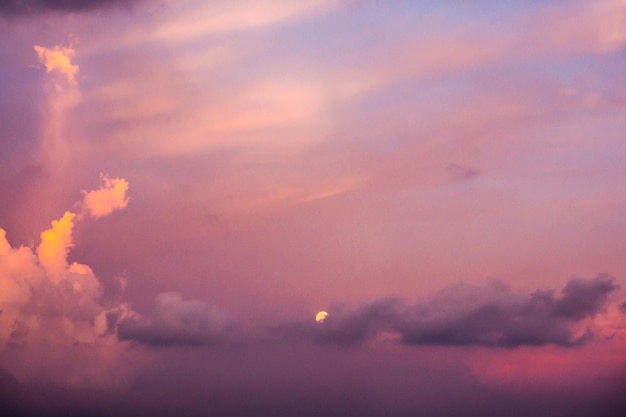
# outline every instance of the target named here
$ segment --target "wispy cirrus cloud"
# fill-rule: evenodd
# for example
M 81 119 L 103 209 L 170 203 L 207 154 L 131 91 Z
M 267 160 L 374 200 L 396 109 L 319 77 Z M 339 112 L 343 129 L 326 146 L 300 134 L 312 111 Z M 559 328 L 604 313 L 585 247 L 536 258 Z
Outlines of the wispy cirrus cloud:
M 341 2 L 335 1 L 305 0 L 296 3 L 282 0 L 265 0 L 261 1 L 226 2 L 222 1 L 204 2 L 196 3 L 180 15 L 175 15 L 173 19 L 169 19 L 157 28 L 151 36 L 151 40 L 157 40 L 168 43 L 178 43 L 190 41 L 216 33 L 231 33 L 266 27 L 326 13 L 338 7 Z

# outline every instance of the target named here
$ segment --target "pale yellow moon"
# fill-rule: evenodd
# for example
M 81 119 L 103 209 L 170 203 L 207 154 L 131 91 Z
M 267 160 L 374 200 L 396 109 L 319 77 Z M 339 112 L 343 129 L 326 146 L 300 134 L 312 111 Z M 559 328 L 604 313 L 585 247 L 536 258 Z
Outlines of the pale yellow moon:
M 321 311 L 316 314 L 315 319 L 317 323 L 323 323 L 327 317 L 328 315 L 329 314 L 325 311 Z

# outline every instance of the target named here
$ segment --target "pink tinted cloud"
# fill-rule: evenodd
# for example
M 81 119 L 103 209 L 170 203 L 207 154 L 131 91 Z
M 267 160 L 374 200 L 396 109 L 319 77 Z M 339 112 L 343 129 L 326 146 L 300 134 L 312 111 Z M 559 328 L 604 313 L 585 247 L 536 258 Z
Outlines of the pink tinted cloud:
M 603 274 L 590 280 L 572 278 L 557 296 L 554 290 L 539 289 L 529 294 L 516 293 L 502 282 L 492 282 L 487 286 L 467 285 L 456 285 L 445 288 L 426 300 L 421 300 L 413 305 L 408 305 L 396 298 L 385 298 L 362 304 L 352 310 L 340 305 L 328 308 L 328 315 L 322 324 L 313 321 L 288 323 L 274 329 L 277 335 L 298 341 L 326 344 L 350 345 L 363 343 L 387 333 L 398 333 L 400 342 L 412 346 L 475 346 L 512 349 L 522 346 L 535 346 L 554 345 L 572 348 L 584 345 L 593 339 L 594 335 L 590 328 L 580 331 L 576 330 L 584 319 L 593 320 L 606 313 L 609 298 L 615 294 L 618 288 L 615 278 Z
M 96 219 L 105 216 L 110 215 L 113 211 L 126 208 L 129 200 L 126 194 L 128 190 L 129 186 L 128 182 L 122 178 L 110 178 L 106 175 L 101 175 L 102 186 L 99 190 L 83 191 L 84 195 L 83 203 L 84 207 L 90 215 Z
M 163 292 L 156 297 L 156 314 L 154 318 L 143 317 L 139 316 L 122 318 L 117 326 L 117 335 L 120 340 L 135 341 L 139 343 L 154 347 L 181 346 L 210 346 L 220 344 L 228 339 L 235 324 L 234 320 L 218 308 L 197 300 L 183 300 L 181 294 L 176 292 Z
M 61 219 L 53 221 L 51 228 L 41 233 L 40 237 L 41 242 L 37 249 L 37 253 L 40 265 L 44 268 L 49 276 L 56 281 L 61 274 L 67 269 L 67 255 L 69 250 L 72 246 L 72 232 L 75 214 L 68 211 L 66 211 Z
M 74 213 L 67 211 L 60 219 L 53 221 L 50 228 L 41 233 L 41 241 L 36 251 L 24 246 L 13 248 L 6 239 L 5 231 L 0 228 L 0 289 L 2 294 L 0 312 L 0 350 L 2 354 L 0 366 L 16 374 L 20 379 L 31 380 L 41 379 L 65 385 L 93 384 L 98 385 L 116 384 L 125 372 L 116 366 L 123 349 L 112 332 L 108 317 L 113 314 L 120 319 L 134 314 L 126 303 L 108 304 L 101 302 L 102 291 L 100 282 L 90 266 L 76 262 L 67 263 L 68 252 L 73 246 L 72 232 L 77 218 Z
M 467 364 L 475 375 L 482 381 L 492 386 L 506 387 L 514 390 L 543 389 L 551 387 L 563 387 L 571 389 L 578 387 L 600 391 L 607 390 L 610 384 L 621 379 L 626 371 L 626 345 L 623 331 L 617 340 L 599 340 L 589 346 L 565 351 L 561 349 L 550 347 L 540 349 L 534 348 L 523 348 L 511 351 L 487 352 L 480 350 L 475 351 L 467 357 Z
M 64 47 L 58 46 L 51 48 L 35 45 L 34 48 L 40 60 L 44 65 L 46 69 L 46 72 L 53 72 L 55 71 L 65 76 L 72 83 L 76 82 L 76 76 L 79 70 L 79 67 L 71 62 L 71 58 L 75 55 L 75 50 L 70 47 Z
M 170 19 L 157 27 L 150 36 L 151 40 L 157 39 L 162 42 L 168 42 L 178 43 L 187 42 L 213 34 L 223 32 L 236 32 L 262 28 L 268 26 L 275 26 L 296 20 L 327 13 L 337 7 L 340 1 L 332 1 L 306 0 L 296 3 L 280 0 L 266 0 L 262 1 L 244 1 L 235 3 L 220 1 L 209 3 L 197 3 L 191 7 L 184 10 L 184 14 L 175 16 L 175 19 Z

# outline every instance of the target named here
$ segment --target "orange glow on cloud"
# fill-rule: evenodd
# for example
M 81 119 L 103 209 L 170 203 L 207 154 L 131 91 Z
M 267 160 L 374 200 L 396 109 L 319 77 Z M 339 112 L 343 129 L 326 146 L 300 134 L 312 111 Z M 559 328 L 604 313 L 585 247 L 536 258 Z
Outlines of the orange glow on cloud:
M 2 229 L 0 229 L 0 255 L 4 255 L 8 254 L 11 248 L 10 244 L 9 243 L 6 238 L 6 231 Z
M 76 214 L 66 210 L 61 219 L 53 221 L 51 228 L 42 232 L 40 236 L 41 242 L 37 249 L 37 253 L 40 265 L 45 269 L 49 277 L 56 282 L 68 267 L 66 258 L 69 249 L 73 246 L 72 239 L 72 231 Z M 128 201 L 126 195 L 129 185 L 125 179 L 121 178 L 110 179 L 105 175 L 101 175 L 103 185 L 101 189 L 85 192 L 84 203 L 85 207 L 91 216 L 98 218 L 111 214 L 114 210 L 126 208 Z M 73 264 L 70 272 L 82 274 L 92 274 L 91 269 L 85 265 Z M 5 243 L 0 242 L 0 251 L 4 250 Z
M 71 63 L 71 57 L 73 57 L 75 53 L 74 49 L 70 47 L 63 47 L 57 46 L 52 49 L 36 45 L 35 44 L 34 48 L 40 60 L 46 66 L 46 72 L 58 71 L 60 73 L 66 76 L 69 81 L 74 82 L 79 69 L 77 65 Z
M 41 242 L 37 249 L 40 264 L 42 265 L 52 279 L 57 279 L 67 267 L 66 259 L 69 248 L 72 247 L 72 232 L 75 214 L 71 212 L 66 211 L 61 219 L 52 222 L 51 228 L 41 233 Z
M 84 201 L 85 206 L 91 216 L 98 218 L 111 214 L 115 209 L 122 209 L 126 207 L 128 203 L 128 199 L 126 195 L 129 185 L 125 179 L 121 178 L 115 178 L 111 179 L 105 175 L 101 175 L 101 179 L 103 183 L 102 188 L 83 193 L 85 194 Z
M 252 327 L 303 316 L 311 327 L 314 306 L 399 295 L 414 300 L 460 281 L 470 284 L 491 276 L 523 294 L 559 286 L 569 273 L 589 277 L 606 270 L 624 285 L 624 230 L 621 157 L 626 150 L 619 140 L 626 95 L 621 83 L 621 54 L 626 46 L 625 0 L 575 1 L 572 7 L 540 4 L 490 8 L 487 14 L 470 6 L 329 0 L 194 1 L 133 8 L 132 16 L 47 13 L 5 46 L 15 48 L 6 63 L 5 123 L 0 123 L 0 132 L 25 139 L 1 145 L 8 165 L 0 165 L 0 182 L 7 204 L 0 204 L 0 218 L 8 221 L 7 233 L 0 228 L 0 366 L 25 381 L 47 378 L 80 382 L 82 362 L 72 357 L 80 349 L 90 352 L 94 375 L 103 368 L 121 369 L 115 349 L 150 350 L 150 334 L 165 344 L 172 334 L 185 336 L 186 321 L 206 325 L 203 304 L 183 300 L 188 295 L 210 298 L 242 317 L 241 334 L 269 351 L 280 344 Z M 398 330 L 391 330 L 353 350 L 355 355 L 382 361 L 374 349 L 396 349 L 417 372 L 423 351 L 441 357 L 431 365 L 489 385 L 571 384 L 591 379 L 615 366 L 626 370 L 626 318 L 623 292 L 615 295 L 611 309 L 562 329 L 588 344 L 569 348 L 546 346 L 508 348 L 406 344 Z M 117 168 L 142 191 L 132 203 L 141 205 L 106 225 L 79 227 L 86 217 L 98 219 L 128 206 L 129 181 L 104 174 L 93 191 L 83 180 Z M 119 299 L 132 301 L 141 313 L 155 292 L 172 290 L 157 298 L 157 318 L 137 314 Z M 116 333 L 123 317 L 135 315 L 136 334 L 118 340 Z M 480 334 L 475 340 L 495 345 L 507 335 L 498 327 Z M 57 43 L 69 32 L 80 35 L 80 44 Z M 318 359 L 336 347 L 313 346 Z M 162 349 L 159 359 L 177 358 L 175 349 Z M 396 363 L 403 379 L 411 381 L 404 363 Z M 431 309 L 453 310 L 448 299 Z M 24 70 L 25 63 L 37 64 L 36 72 Z M 72 261 L 84 256 L 90 266 Z M 113 242 L 124 235 L 123 249 Z
M 40 379 L 53 380 L 67 385 L 102 384 L 116 383 L 116 378 L 123 377 L 124 371 L 113 370 L 113 374 L 102 367 L 103 363 L 113 364 L 124 349 L 112 332 L 109 315 L 123 317 L 134 314 L 129 306 L 123 303 L 105 306 L 100 302 L 101 290 L 100 281 L 90 266 L 75 262 L 68 265 L 67 256 L 73 244 L 72 234 L 76 219 L 80 219 L 74 212 L 66 211 L 60 219 L 52 221 L 51 227 L 40 234 L 41 241 L 35 251 L 28 247 L 12 248 L 6 237 L 6 230 L 0 230 L 0 368 L 7 369 L 21 379 Z M 103 175 L 103 189 L 84 193 L 92 197 L 84 202 L 94 217 L 101 217 L 116 209 L 126 207 L 127 201 L 125 194 L 129 182 L 120 178 L 110 179 Z M 91 352 L 82 357 L 76 349 L 77 343 L 81 345 L 89 344 Z M 47 350 L 41 351 L 40 346 L 45 346 Z

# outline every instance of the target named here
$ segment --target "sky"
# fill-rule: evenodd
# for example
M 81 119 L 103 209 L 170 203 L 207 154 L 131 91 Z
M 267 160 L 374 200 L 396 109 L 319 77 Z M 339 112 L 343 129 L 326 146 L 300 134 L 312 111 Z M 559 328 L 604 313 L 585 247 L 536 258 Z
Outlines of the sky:
M 621 416 L 626 406 L 626 4 L 623 0 L 448 0 L 444 1 L 288 0 L 8 0 L 0 4 L 0 413 L 16 416 L 348 416 Z

